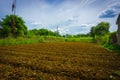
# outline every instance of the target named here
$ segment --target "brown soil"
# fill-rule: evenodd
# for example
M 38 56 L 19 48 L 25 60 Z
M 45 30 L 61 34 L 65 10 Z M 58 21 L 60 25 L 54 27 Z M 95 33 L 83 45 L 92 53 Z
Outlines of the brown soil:
M 4 46 L 0 46 L 0 80 L 112 80 L 110 79 L 120 80 L 120 78 L 119 74 L 117 75 L 112 74 L 116 71 L 120 71 L 120 55 L 116 54 L 118 53 L 111 52 L 98 45 L 90 43 L 70 42 L 63 42 L 61 43 L 50 43 L 30 44 L 24 45 Z

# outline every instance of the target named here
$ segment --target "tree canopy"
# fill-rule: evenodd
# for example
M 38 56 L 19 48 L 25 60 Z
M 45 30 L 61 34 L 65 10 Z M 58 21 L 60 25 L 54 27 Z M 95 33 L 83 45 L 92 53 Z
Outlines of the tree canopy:
M 92 27 L 90 33 L 92 37 L 95 37 L 95 35 L 102 36 L 103 36 L 108 33 L 109 33 L 110 24 L 107 22 L 101 22 L 97 25 Z
M 29 30 L 29 33 L 34 35 L 41 36 L 62 36 L 60 34 L 55 31 L 55 32 L 42 28 L 43 29 L 37 29 Z
M 7 17 L 6 15 L 4 19 L 3 17 L 1 21 L 0 19 L 0 24 L 1 28 L 0 35 L 2 37 L 15 36 L 23 36 L 27 34 L 27 28 L 23 19 L 20 17 L 16 15 L 7 15 Z M 13 26 L 13 18 L 14 20 L 14 25 L 15 31 L 13 34 L 13 29 L 14 31 Z

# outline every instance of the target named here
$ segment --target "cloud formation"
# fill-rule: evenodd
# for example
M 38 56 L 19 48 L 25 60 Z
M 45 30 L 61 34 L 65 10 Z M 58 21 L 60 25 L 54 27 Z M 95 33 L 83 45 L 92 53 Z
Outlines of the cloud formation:
M 103 11 L 102 12 L 99 17 L 100 18 L 110 18 L 114 17 L 120 13 L 120 2 L 115 3 L 113 4 Z

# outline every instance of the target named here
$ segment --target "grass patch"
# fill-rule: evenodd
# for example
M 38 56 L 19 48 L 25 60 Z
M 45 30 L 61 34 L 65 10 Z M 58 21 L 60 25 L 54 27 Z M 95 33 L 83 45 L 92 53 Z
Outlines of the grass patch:
M 92 42 L 92 37 L 81 37 L 77 38 L 66 38 L 65 41 L 68 42 Z
M 37 36 L 33 37 L 22 37 L 14 38 L 10 37 L 8 38 L 0 39 L 0 45 L 11 45 L 24 44 L 31 44 L 45 42 L 92 42 L 92 37 L 87 37 L 73 38 L 65 38 L 61 37 L 49 36 Z
M 113 44 L 108 43 L 104 44 L 104 47 L 110 50 L 114 51 L 118 53 L 120 53 L 120 46 L 116 44 Z
M 37 43 L 50 42 L 65 42 L 64 38 L 60 37 L 48 36 L 35 36 L 33 37 L 24 37 L 12 38 L 12 37 L 0 39 L 0 45 L 12 45 L 25 44 L 32 44 Z
M 31 44 L 35 43 L 44 42 L 44 39 L 42 37 L 38 38 L 26 38 L 20 37 L 18 38 L 10 38 L 0 39 L 0 45 L 11 45 L 24 44 Z
M 65 42 L 64 38 L 62 37 L 50 36 L 46 36 L 44 37 L 46 42 Z

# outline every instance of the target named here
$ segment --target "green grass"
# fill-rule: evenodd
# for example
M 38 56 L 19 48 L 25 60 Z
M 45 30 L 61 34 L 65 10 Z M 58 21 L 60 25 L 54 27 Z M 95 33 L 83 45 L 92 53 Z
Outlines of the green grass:
M 32 37 L 27 37 L 29 38 L 25 37 L 21 37 L 15 38 L 10 37 L 8 38 L 0 39 L 0 45 L 11 45 L 24 44 L 31 44 L 45 42 L 92 42 L 92 38 L 91 37 L 87 37 L 73 38 L 65 38 L 61 37 L 49 36 L 36 36 Z
M 18 38 L 8 38 L 0 39 L 0 45 L 11 45 L 24 44 L 30 44 L 37 43 L 44 42 L 44 38 L 43 37 L 33 38 L 26 38 L 20 37 Z
M 46 42 L 65 42 L 65 39 L 62 37 L 50 36 L 46 36 L 44 37 Z
M 68 42 L 92 42 L 93 38 L 92 40 L 92 37 L 81 37 L 77 38 L 66 38 L 65 41 Z
M 115 52 L 120 53 L 120 46 L 116 44 L 113 44 L 107 43 L 103 45 L 104 47 Z
M 0 45 L 12 45 L 25 44 L 32 44 L 36 43 L 49 42 L 65 42 L 64 38 L 60 37 L 48 36 L 33 36 L 35 37 L 30 37 L 26 38 L 28 37 L 24 37 L 12 38 L 12 37 L 0 39 Z

